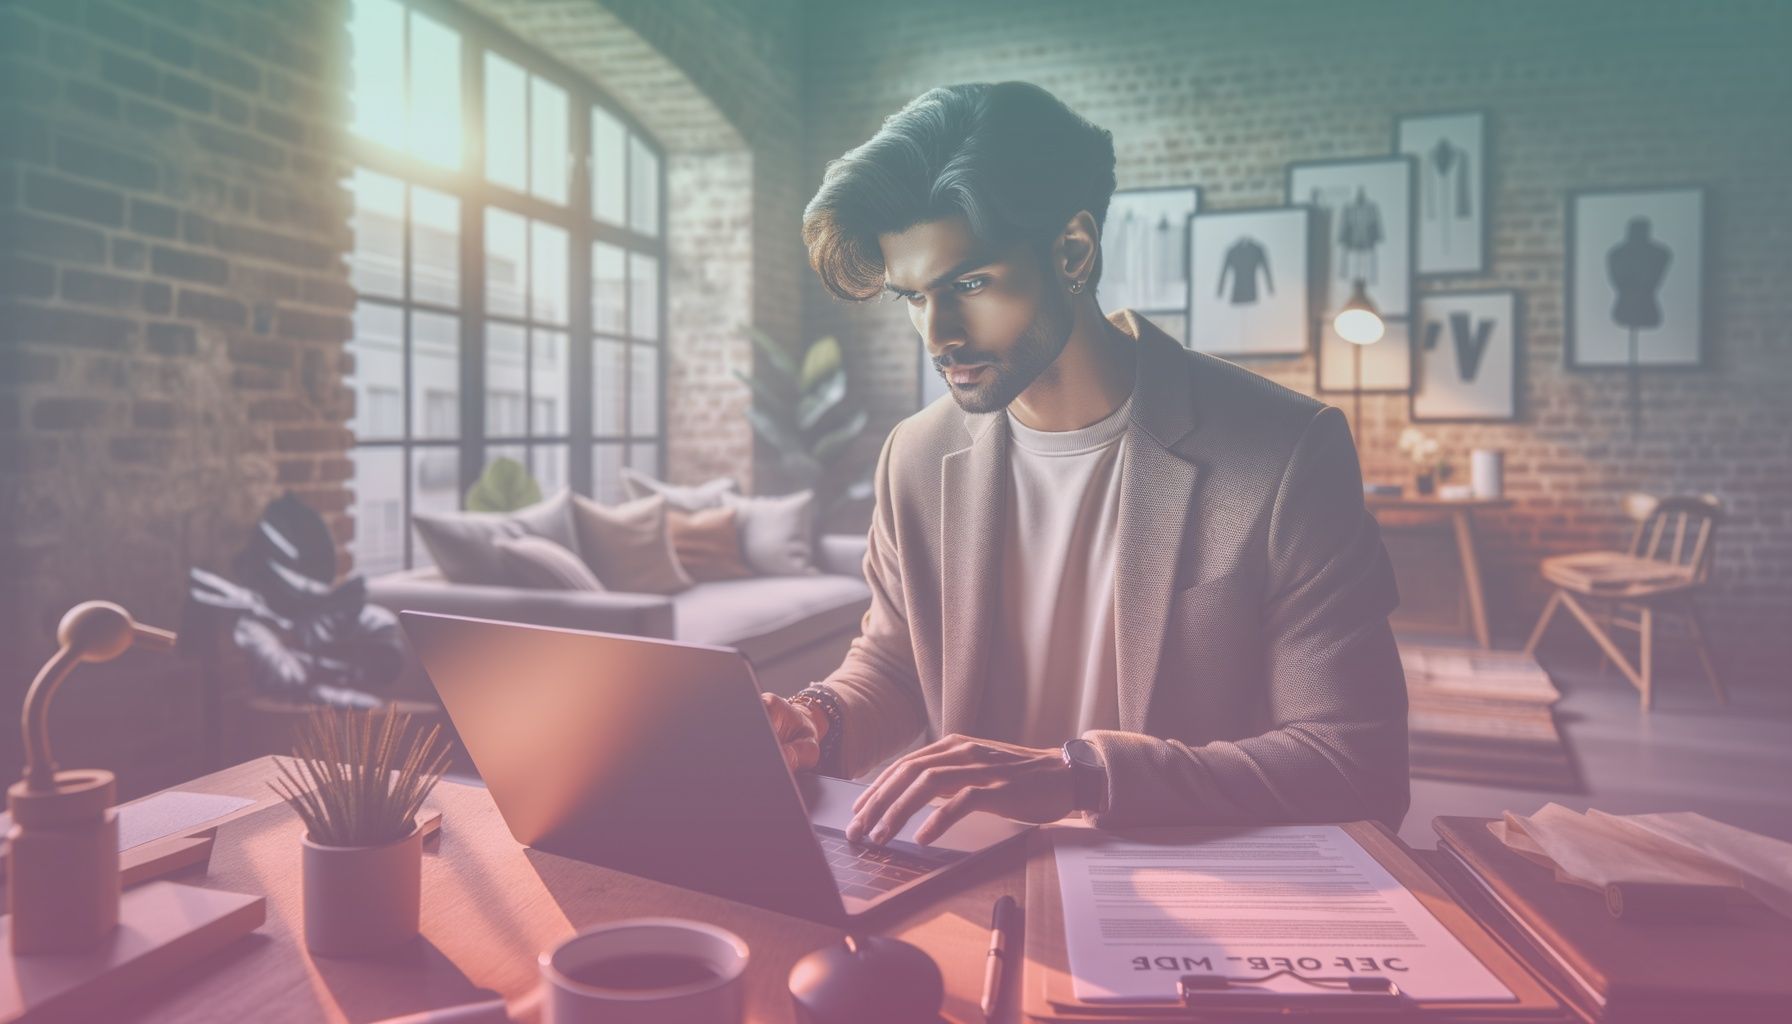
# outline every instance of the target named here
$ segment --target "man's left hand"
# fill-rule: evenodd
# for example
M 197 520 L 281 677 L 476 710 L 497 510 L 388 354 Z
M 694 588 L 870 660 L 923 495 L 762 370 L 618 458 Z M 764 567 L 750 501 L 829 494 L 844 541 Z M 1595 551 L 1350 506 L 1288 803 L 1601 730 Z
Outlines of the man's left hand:
M 917 842 L 928 844 L 971 811 L 987 811 L 1017 820 L 1038 823 L 1056 821 L 1074 810 L 1071 774 L 1058 748 L 1035 748 L 951 734 L 890 764 L 854 803 L 855 816 L 846 830 L 850 840 L 868 838 L 879 845 L 897 834 L 911 816 L 935 798 L 948 798 L 916 832 Z

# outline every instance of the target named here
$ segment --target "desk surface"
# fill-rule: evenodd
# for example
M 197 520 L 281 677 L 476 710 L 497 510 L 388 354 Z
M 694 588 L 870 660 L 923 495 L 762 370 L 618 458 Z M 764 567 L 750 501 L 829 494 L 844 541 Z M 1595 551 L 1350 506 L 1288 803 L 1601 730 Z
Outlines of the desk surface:
M 1382 495 L 1365 493 L 1365 503 L 1369 508 L 1456 509 L 1483 509 L 1511 506 L 1514 500 L 1507 498 L 1477 498 L 1447 499 L 1432 495 Z
M 794 1021 L 785 981 L 796 959 L 844 934 L 836 929 L 521 847 L 510 835 L 485 789 L 443 782 L 428 801 L 444 813 L 441 835 L 424 846 L 421 938 L 378 960 L 314 958 L 303 948 L 300 874 L 301 822 L 265 785 L 275 772 L 271 758 L 261 758 L 179 785 L 174 789 L 252 797 L 263 803 L 221 826 L 208 871 L 170 876 L 179 882 L 267 896 L 267 921 L 254 935 L 234 945 L 214 962 L 168 977 L 166 991 L 121 1013 L 117 1020 L 188 1022 L 369 1021 L 488 997 L 494 991 L 515 1002 L 537 985 L 536 955 L 582 927 L 607 920 L 646 915 L 685 916 L 714 923 L 742 935 L 752 950 L 747 979 L 750 1022 Z M 1015 847 L 936 884 L 920 903 L 898 909 L 878 931 L 903 937 L 929 953 L 941 967 L 946 983 L 945 1017 L 954 1022 L 981 1021 L 980 998 L 991 904 L 1003 893 L 1024 901 L 1026 852 Z M 1020 970 L 1008 972 L 999 1021 L 1019 1021 Z

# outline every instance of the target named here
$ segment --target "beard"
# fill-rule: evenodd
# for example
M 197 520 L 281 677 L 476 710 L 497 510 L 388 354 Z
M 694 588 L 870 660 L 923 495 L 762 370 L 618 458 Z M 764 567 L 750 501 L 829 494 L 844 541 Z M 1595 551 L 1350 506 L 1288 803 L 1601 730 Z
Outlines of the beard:
M 1005 358 L 984 354 L 968 348 L 958 349 L 932 360 L 937 372 L 946 380 L 948 391 L 963 411 L 970 413 L 990 413 L 1006 408 L 1052 364 L 1067 346 L 1074 322 L 1069 296 L 1055 288 L 1047 288 L 1037 315 L 1016 340 Z M 983 383 L 963 386 L 952 383 L 947 373 L 950 368 L 986 365 L 992 369 Z

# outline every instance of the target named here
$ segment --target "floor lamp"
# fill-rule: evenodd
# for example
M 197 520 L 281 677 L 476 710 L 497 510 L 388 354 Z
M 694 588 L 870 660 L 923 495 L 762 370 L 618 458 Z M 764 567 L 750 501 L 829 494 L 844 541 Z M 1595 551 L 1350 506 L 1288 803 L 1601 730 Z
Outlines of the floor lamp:
M 1334 317 L 1333 326 L 1338 336 L 1352 346 L 1353 362 L 1353 431 L 1360 443 L 1362 378 L 1362 352 L 1365 347 L 1378 341 L 1385 335 L 1385 325 L 1374 304 L 1368 297 L 1364 281 L 1359 278 L 1354 281 L 1351 297 Z

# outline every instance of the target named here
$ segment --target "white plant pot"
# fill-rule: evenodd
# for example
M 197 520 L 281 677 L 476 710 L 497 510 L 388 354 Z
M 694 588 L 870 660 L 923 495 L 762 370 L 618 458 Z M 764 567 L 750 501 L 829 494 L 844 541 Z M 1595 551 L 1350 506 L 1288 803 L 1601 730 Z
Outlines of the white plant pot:
M 307 835 L 303 840 L 303 908 L 306 945 L 312 953 L 327 956 L 358 956 L 384 951 L 419 934 L 421 875 L 422 831 L 415 828 L 407 837 L 378 846 L 364 847 L 327 846 L 313 842 Z

